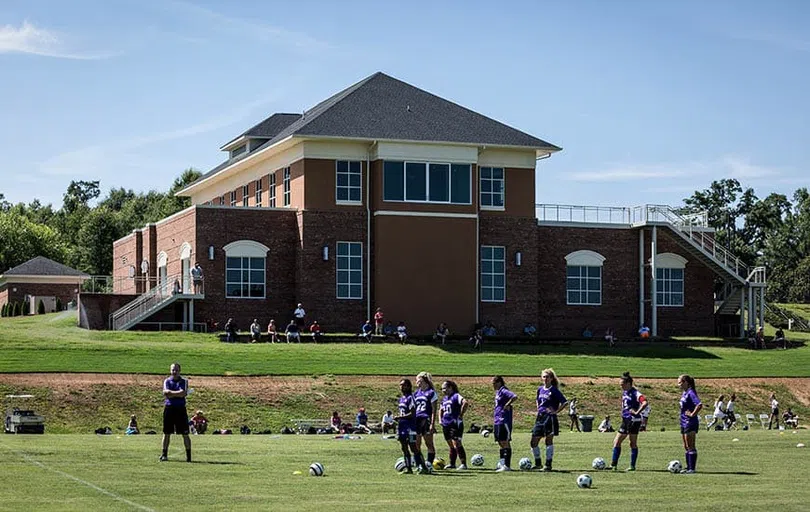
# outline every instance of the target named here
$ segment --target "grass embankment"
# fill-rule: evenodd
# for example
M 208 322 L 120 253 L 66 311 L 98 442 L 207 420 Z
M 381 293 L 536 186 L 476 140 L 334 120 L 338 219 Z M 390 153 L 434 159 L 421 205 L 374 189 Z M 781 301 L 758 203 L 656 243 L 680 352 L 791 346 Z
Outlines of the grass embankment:
M 194 375 L 391 375 L 414 374 L 427 368 L 436 374 L 480 376 L 498 374 L 513 376 L 537 375 L 542 368 L 553 367 L 565 376 L 616 376 L 627 369 L 642 377 L 672 377 L 684 372 L 700 377 L 808 377 L 810 373 L 810 333 L 789 333 L 794 340 L 804 340 L 805 346 L 785 351 L 778 350 L 756 351 L 736 348 L 710 347 L 634 346 L 625 343 L 612 350 L 597 341 L 569 346 L 526 345 L 486 347 L 483 353 L 473 351 L 465 344 L 438 346 L 384 344 L 223 344 L 213 335 L 200 334 L 86 331 L 75 327 L 75 317 L 56 314 L 24 318 L 1 319 L 0 324 L 0 373 L 37 372 L 83 372 L 165 374 L 171 361 L 180 361 L 187 373 Z
M 293 418 L 329 418 L 333 410 L 338 410 L 344 421 L 353 423 L 358 407 L 365 406 L 372 422 L 378 421 L 386 409 L 396 409 L 398 377 L 360 377 L 328 375 L 317 377 L 255 378 L 215 378 L 191 377 L 190 382 L 195 391 L 187 400 L 190 410 L 202 409 L 211 422 L 211 429 L 227 428 L 236 432 L 245 424 L 255 432 L 270 429 L 276 433 Z M 123 432 L 130 414 L 137 414 L 141 430 L 161 430 L 162 421 L 161 376 L 73 376 L 67 379 L 59 376 L 0 376 L 0 394 L 30 393 L 36 397 L 27 405 L 46 418 L 48 433 L 90 433 L 99 427 L 110 426 L 115 432 Z M 737 412 L 758 414 L 770 411 L 768 397 L 775 391 L 783 410 L 790 406 L 805 421 L 809 412 L 810 379 L 749 379 L 742 381 L 724 380 L 698 380 L 698 389 L 705 404 L 703 413 L 711 415 L 713 401 L 721 394 L 738 393 Z M 563 378 L 562 392 L 569 398 L 577 396 L 580 414 L 594 415 L 597 424 L 607 413 L 618 428 L 621 392 L 616 379 Z M 677 425 L 679 391 L 675 379 L 655 380 L 638 379 L 637 386 L 648 397 L 653 411 L 650 421 L 650 430 L 674 430 Z M 462 394 L 472 404 L 464 420 L 480 425 L 491 423 L 493 391 L 487 377 L 455 377 Z M 521 397 L 515 408 L 515 430 L 526 432 L 532 427 L 535 416 L 534 399 L 539 381 L 535 378 L 508 378 L 508 386 Z M 569 424 L 567 414 L 560 417 L 561 425 L 567 430 Z
M 698 436 L 698 475 L 674 475 L 664 471 L 669 460 L 684 458 L 680 435 L 675 431 L 645 433 L 639 438 L 640 454 L 636 473 L 593 471 L 591 462 L 596 455 L 609 459 L 613 434 L 564 434 L 555 442 L 555 472 L 546 474 L 534 472 L 493 473 L 498 447 L 491 439 L 469 435 L 464 439 L 468 454 L 483 453 L 486 465 L 463 472 L 446 470 L 433 475 L 398 475 L 392 467 L 400 452 L 396 441 L 369 436 L 359 440 L 337 440 L 321 436 L 197 436 L 192 439 L 196 464 L 183 463 L 182 443 L 174 439 L 167 463 L 158 463 L 159 439 L 155 436 L 0 436 L 0 456 L 3 461 L 2 507 L 9 510 L 66 511 L 125 510 L 322 510 L 338 507 L 360 510 L 528 510 L 547 508 L 562 511 L 603 510 L 706 510 L 727 508 L 730 503 L 744 503 L 749 510 L 806 511 L 810 490 L 798 469 L 806 466 L 807 448 L 796 448 L 797 443 L 810 443 L 810 431 L 777 433 L 760 431 L 703 433 Z M 514 437 L 513 466 L 522 457 L 530 456 L 527 433 Z M 585 472 L 593 476 L 594 488 L 581 490 L 575 486 L 576 476 Z M 308 466 L 317 460 L 327 468 L 323 478 L 307 477 Z M 626 443 L 620 467 L 628 465 L 629 449 Z M 447 446 L 437 445 L 440 455 L 447 457 Z

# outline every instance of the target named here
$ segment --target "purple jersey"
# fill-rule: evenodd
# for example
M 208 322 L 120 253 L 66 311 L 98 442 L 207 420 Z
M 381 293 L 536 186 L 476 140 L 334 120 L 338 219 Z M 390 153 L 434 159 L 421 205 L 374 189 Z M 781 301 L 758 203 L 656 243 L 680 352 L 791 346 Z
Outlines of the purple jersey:
M 164 382 L 164 390 L 176 391 L 187 390 L 187 381 L 181 377 L 177 380 L 175 380 L 171 377 L 167 377 Z M 167 406 L 186 406 L 186 401 L 185 397 L 166 397 L 164 403 Z
M 545 388 L 544 386 L 539 386 L 537 393 L 537 406 L 538 414 L 555 414 L 560 407 L 567 402 L 567 400 L 557 387 L 553 386 L 549 388 Z
M 414 415 L 415 409 L 415 402 L 412 394 L 400 396 L 398 406 L 399 416 L 405 416 L 410 414 L 410 417 L 404 418 L 400 418 L 398 421 L 398 431 L 402 433 L 415 429 Z
M 512 400 L 516 398 L 516 394 L 512 392 L 505 386 L 501 386 L 495 393 L 494 425 L 500 425 L 504 424 L 512 426 L 512 408 L 505 408 L 505 405 Z
M 683 392 L 680 402 L 680 417 L 681 427 L 688 427 L 690 424 L 699 423 L 699 418 L 695 417 L 689 417 L 685 414 L 688 412 L 691 413 L 701 402 L 694 389 L 690 388 Z
M 640 411 L 637 415 L 630 412 L 632 411 L 638 411 L 641 403 L 646 401 L 645 396 L 639 392 L 636 388 L 632 388 L 623 392 L 622 397 L 622 418 L 641 418 Z
M 424 391 L 419 388 L 414 394 L 416 412 L 415 416 L 418 418 L 432 418 L 433 414 L 433 403 L 438 400 L 437 394 L 434 389 L 429 389 Z
M 444 396 L 441 405 L 441 426 L 447 426 L 456 425 L 460 420 L 463 398 L 460 394 L 455 393 L 451 396 Z

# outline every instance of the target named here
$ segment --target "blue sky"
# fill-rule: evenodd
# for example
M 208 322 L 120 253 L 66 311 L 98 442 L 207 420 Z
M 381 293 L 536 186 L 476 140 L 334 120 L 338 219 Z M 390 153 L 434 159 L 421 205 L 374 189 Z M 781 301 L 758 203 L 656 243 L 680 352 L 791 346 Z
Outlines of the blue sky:
M 0 4 L 0 189 L 11 202 L 40 200 L 58 205 L 70 179 L 100 180 L 103 193 L 114 187 L 166 190 L 186 166 L 206 171 L 224 159 L 218 147 L 273 112 L 299 112 L 378 70 L 564 147 L 564 151 L 539 163 L 536 202 L 593 205 L 676 204 L 718 178 L 735 177 L 764 197 L 771 192 L 790 193 L 810 183 L 810 32 L 810 2 L 778 0 L 767 5 L 746 0 L 656 2 L 642 1 L 420 2 L 296 2 L 172 0 L 3 0 Z

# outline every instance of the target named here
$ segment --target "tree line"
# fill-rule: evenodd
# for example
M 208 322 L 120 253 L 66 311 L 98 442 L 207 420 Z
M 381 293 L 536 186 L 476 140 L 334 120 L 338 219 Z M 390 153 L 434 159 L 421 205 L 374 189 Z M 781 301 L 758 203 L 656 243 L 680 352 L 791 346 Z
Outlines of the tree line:
M 58 210 L 49 204 L 44 206 L 36 199 L 28 204 L 10 204 L 0 193 L 0 273 L 39 254 L 93 275 L 110 275 L 112 270 L 112 243 L 135 229 L 164 218 L 189 206 L 189 199 L 175 197 L 174 193 L 202 176 L 195 169 L 186 169 L 174 182 L 167 192 L 152 191 L 139 193 L 121 188 L 113 189 L 102 199 L 98 181 L 72 181 L 63 196 L 63 205 Z M 767 299 L 773 302 L 810 302 L 810 194 L 807 188 L 798 188 L 790 198 L 782 194 L 771 193 L 761 200 L 752 188 L 744 188 L 735 178 L 713 181 L 707 189 L 696 191 L 684 200 L 681 209 L 686 213 L 707 212 L 709 225 L 714 228 L 717 243 L 727 248 L 749 266 L 766 266 L 768 278 Z

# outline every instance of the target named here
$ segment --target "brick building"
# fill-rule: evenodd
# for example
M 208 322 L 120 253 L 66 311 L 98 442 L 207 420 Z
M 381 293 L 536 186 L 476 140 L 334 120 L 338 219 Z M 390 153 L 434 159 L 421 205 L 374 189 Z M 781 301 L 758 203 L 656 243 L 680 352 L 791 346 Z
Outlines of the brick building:
M 468 332 L 476 322 L 492 321 L 502 334 L 519 333 L 526 323 L 534 323 L 542 336 L 578 336 L 586 325 L 597 333 L 611 326 L 621 336 L 634 333 L 643 322 L 661 334 L 714 334 L 719 310 L 732 315 L 755 300 L 744 292 L 749 273 L 713 244 L 712 232 L 702 224 L 661 206 L 632 209 L 569 209 L 564 217 L 559 207 L 537 207 L 534 196 L 538 162 L 561 148 L 378 72 L 300 114 L 275 114 L 223 145 L 228 159 L 177 194 L 191 198 L 193 206 L 168 218 L 138 230 L 114 243 L 115 293 L 132 295 L 133 302 L 110 317 L 112 328 L 127 328 L 158 319 L 190 324 L 233 317 L 243 329 L 256 317 L 264 326 L 272 318 L 283 327 L 298 302 L 329 331 L 356 331 L 378 306 L 394 324 L 404 319 L 413 333 L 429 333 L 443 320 L 455 332 Z M 188 271 L 198 261 L 204 273 L 204 291 L 192 290 Z M 723 303 L 715 303 L 716 281 L 728 283 Z M 610 219 L 587 218 L 595 211 Z
M 48 312 L 55 310 L 56 297 L 65 308 L 68 303 L 77 299 L 82 283 L 91 277 L 87 274 L 42 256 L 38 256 L 8 270 L 0 276 L 0 308 L 3 304 L 14 303 L 21 303 L 34 297 L 37 306 L 37 298 L 42 298 Z M 37 312 L 35 306 L 30 312 Z

